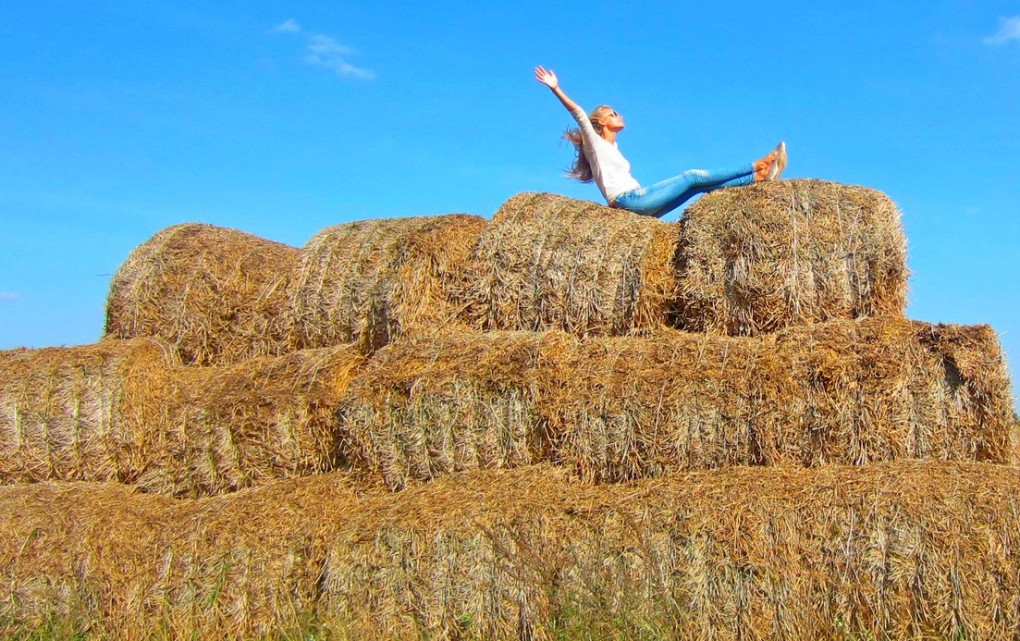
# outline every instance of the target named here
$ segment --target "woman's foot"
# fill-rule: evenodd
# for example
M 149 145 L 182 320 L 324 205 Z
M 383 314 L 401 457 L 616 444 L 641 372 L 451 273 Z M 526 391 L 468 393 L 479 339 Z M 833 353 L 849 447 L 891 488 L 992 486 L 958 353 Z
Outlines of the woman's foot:
M 777 179 L 787 164 L 787 156 L 785 142 L 781 142 L 774 150 L 761 159 L 753 163 L 754 175 L 754 181 L 759 182 Z
M 779 143 L 773 153 L 777 154 L 775 159 L 768 171 L 767 180 L 774 180 L 778 179 L 786 167 L 788 158 L 785 141 Z

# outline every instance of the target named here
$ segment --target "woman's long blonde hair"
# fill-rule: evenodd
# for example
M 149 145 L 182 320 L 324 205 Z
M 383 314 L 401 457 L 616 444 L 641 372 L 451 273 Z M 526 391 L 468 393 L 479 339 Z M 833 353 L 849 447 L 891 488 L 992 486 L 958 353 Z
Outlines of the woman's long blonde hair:
M 593 175 L 590 163 L 584 151 L 583 139 L 580 130 L 576 129 L 567 130 L 562 136 L 575 147 L 575 159 L 566 172 L 567 176 L 582 182 L 589 183 L 593 181 Z M 603 125 L 601 120 L 603 113 L 612 109 L 607 105 L 600 105 L 589 113 L 588 117 L 595 131 L 601 136 Z

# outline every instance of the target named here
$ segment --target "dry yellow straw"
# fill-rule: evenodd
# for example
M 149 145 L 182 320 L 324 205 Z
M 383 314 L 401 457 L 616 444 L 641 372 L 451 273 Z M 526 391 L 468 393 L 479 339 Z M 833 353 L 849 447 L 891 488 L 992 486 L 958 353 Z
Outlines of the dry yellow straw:
M 0 352 L 0 483 L 55 480 L 114 480 L 137 485 L 145 491 L 178 496 L 197 496 L 224 493 L 275 479 L 320 473 L 347 466 L 335 411 L 349 381 L 364 360 L 353 346 L 297 351 L 282 357 L 251 359 L 240 364 L 215 367 L 180 367 L 169 355 L 169 347 L 147 339 L 124 341 L 105 340 L 93 346 Z
M 193 223 L 173 226 L 162 231 L 134 251 L 114 276 L 107 304 L 106 334 L 111 338 L 158 337 L 174 345 L 185 363 L 203 365 L 233 363 L 252 357 L 282 355 L 293 348 L 293 321 L 289 312 L 288 283 L 298 259 L 298 250 L 236 230 Z
M 463 288 L 466 266 L 485 222 L 483 218 L 462 214 L 440 216 L 385 219 L 356 222 L 327 228 L 315 235 L 302 250 L 292 295 L 292 306 L 301 346 L 318 347 L 354 342 L 367 352 L 377 349 L 396 336 L 413 331 L 429 331 L 458 324 L 461 306 L 455 293 Z
M 887 318 L 819 324 L 762 337 L 736 338 L 662 331 L 652 336 L 581 339 L 562 333 L 514 333 L 462 334 L 406 339 L 381 350 L 351 385 L 341 403 L 341 424 L 350 437 L 357 466 L 377 471 L 394 488 L 464 469 L 510 467 L 545 461 L 567 465 L 589 480 L 616 481 L 691 469 L 738 465 L 785 465 L 862 464 L 908 458 L 1003 462 L 1011 460 L 1014 426 L 1010 385 L 997 335 L 988 326 L 947 326 Z
M 809 322 L 883 315 L 903 317 L 907 291 L 906 242 L 898 209 L 886 195 L 872 189 L 815 180 L 774 181 L 713 192 L 698 201 L 683 214 L 677 264 L 679 272 L 680 306 L 674 326 L 694 331 L 707 331 L 737 335 L 755 335 Z
M 0 487 L 0 582 L 0 632 L 11 633 L 63 619 L 100 637 L 140 639 L 156 636 L 238 639 L 283 634 L 301 638 L 328 629 L 335 638 L 388 639 L 722 638 L 849 639 L 1005 639 L 1019 627 L 1020 470 L 991 464 L 904 461 L 863 467 L 779 468 L 737 467 L 621 484 L 588 486 L 547 467 L 457 475 L 395 495 L 373 490 L 359 494 L 344 476 L 329 475 L 282 482 L 224 497 L 180 502 L 132 493 L 118 485 L 39 485 Z
M 169 344 L 151 339 L 134 339 L 125 341 L 105 340 L 93 345 L 63 348 L 27 349 L 0 351 L 0 483 L 46 480 L 115 480 L 135 483 L 146 464 L 147 430 L 156 428 L 145 416 L 145 408 L 134 403 L 132 399 L 143 398 L 170 386 L 170 370 L 180 365 Z
M 548 194 L 520 194 L 504 203 L 480 238 L 468 291 L 463 295 L 471 301 L 471 313 L 479 327 L 489 330 L 562 330 L 581 335 L 617 335 L 643 332 L 665 325 L 670 307 L 675 301 L 676 274 L 672 263 L 677 241 L 677 226 L 594 204 Z

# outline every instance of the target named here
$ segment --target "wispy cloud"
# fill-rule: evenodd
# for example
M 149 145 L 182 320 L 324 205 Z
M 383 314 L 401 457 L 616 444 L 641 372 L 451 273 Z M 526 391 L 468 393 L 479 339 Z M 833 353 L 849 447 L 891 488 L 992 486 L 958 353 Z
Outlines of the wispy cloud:
M 1020 41 L 1020 15 L 1006 18 L 999 18 L 999 29 L 995 34 L 984 39 L 983 42 L 989 45 L 1001 45 L 1013 41 Z
M 357 55 L 357 51 L 340 44 L 332 37 L 319 34 L 315 34 L 309 37 L 304 61 L 310 64 L 325 67 L 333 70 L 343 76 L 353 76 L 364 79 L 372 79 L 375 75 L 369 70 L 363 69 L 351 64 L 347 60 L 348 56 Z
M 275 26 L 270 31 L 270 33 L 300 33 L 301 31 L 300 25 L 293 19 L 289 19 Z
M 17 293 L 9 292 L 0 292 L 0 302 L 12 302 L 17 301 L 20 297 Z
M 365 80 L 373 79 L 375 75 L 373 71 L 356 66 L 350 62 L 349 58 L 358 55 L 358 51 L 339 42 L 332 36 L 326 34 L 310 33 L 304 30 L 295 19 L 289 19 L 270 28 L 270 33 L 279 34 L 291 34 L 299 36 L 305 39 L 305 46 L 303 59 L 305 63 L 330 69 L 341 76 L 353 77 Z

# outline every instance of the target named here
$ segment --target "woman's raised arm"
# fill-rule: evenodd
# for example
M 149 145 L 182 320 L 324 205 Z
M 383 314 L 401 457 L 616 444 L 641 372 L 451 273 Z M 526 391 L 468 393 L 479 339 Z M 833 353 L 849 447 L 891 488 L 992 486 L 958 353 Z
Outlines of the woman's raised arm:
M 550 88 L 567 110 L 574 114 L 580 111 L 583 115 L 583 110 L 563 92 L 559 86 L 559 82 L 557 76 L 552 70 L 548 70 L 541 66 L 535 67 L 535 74 L 536 80 Z

